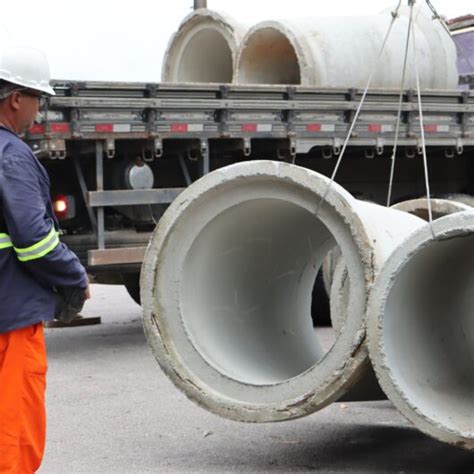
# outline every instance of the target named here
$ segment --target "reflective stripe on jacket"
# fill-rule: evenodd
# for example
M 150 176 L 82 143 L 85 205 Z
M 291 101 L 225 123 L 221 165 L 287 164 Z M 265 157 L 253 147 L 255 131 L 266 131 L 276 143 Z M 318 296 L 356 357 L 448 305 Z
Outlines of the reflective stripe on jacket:
M 86 272 L 75 255 L 59 240 L 58 225 L 50 199 L 49 178 L 44 168 L 25 143 L 14 133 L 0 126 L 0 316 L 0 333 L 27 326 L 52 318 L 54 313 L 54 300 L 53 288 L 61 286 L 87 287 Z

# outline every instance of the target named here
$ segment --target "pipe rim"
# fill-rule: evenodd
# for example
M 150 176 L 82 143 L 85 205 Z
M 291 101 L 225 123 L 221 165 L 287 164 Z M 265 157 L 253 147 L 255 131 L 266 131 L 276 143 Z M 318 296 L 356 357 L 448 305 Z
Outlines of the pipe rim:
M 294 85 L 308 86 L 322 82 L 319 76 L 322 69 L 319 65 L 314 63 L 314 60 L 304 37 L 298 39 L 290 23 L 286 25 L 280 21 L 274 20 L 261 22 L 250 28 L 242 40 L 241 44 L 236 56 L 234 65 L 234 82 L 238 84 L 249 84 L 249 82 L 241 80 L 241 72 L 243 56 L 246 52 L 249 42 L 255 34 L 264 29 L 271 29 L 276 31 L 283 36 L 287 38 L 295 53 L 299 68 L 300 79 L 300 83 Z M 313 76 L 304 73 L 303 70 L 312 71 Z
M 454 213 L 471 210 L 471 207 L 464 203 L 446 199 L 432 198 L 431 203 L 433 214 L 433 221 L 443 217 Z M 429 220 L 424 216 L 428 209 L 428 202 L 427 198 L 419 198 L 400 202 L 391 206 L 390 208 L 410 213 L 417 216 L 425 220 Z M 419 215 L 421 211 L 423 217 Z
M 173 213 L 192 199 L 214 189 L 220 178 L 220 171 L 216 171 L 201 179 L 177 198 L 163 217 L 147 248 L 141 279 L 141 295 L 144 311 L 143 322 L 146 336 L 157 361 L 176 386 L 190 398 L 206 409 L 221 416 L 240 421 L 261 422 L 287 420 L 307 415 L 335 401 L 353 385 L 368 365 L 367 352 L 364 348 L 366 298 L 362 298 L 361 309 L 342 333 L 339 339 L 319 362 L 298 376 L 264 388 L 273 393 L 274 401 L 264 404 L 233 399 L 215 390 L 200 379 L 183 362 L 180 352 L 170 340 L 170 318 L 165 314 L 167 310 L 159 301 L 155 292 L 154 284 L 160 277 L 160 269 L 163 264 L 163 256 L 155 250 L 165 248 L 176 223 Z M 327 198 L 330 204 L 344 210 L 342 215 L 353 220 L 348 227 L 348 234 L 355 235 L 354 244 L 360 262 L 364 291 L 373 277 L 373 269 L 368 265 L 363 265 L 366 242 L 370 240 L 358 216 L 349 212 L 350 204 L 353 199 L 347 192 L 333 189 Z M 229 166 L 243 178 L 246 174 L 262 176 L 269 175 L 288 179 L 288 168 L 294 173 L 296 167 L 300 187 L 302 183 L 314 193 L 313 182 L 315 173 L 303 168 L 275 162 L 254 162 Z M 276 386 L 294 390 L 292 395 L 283 397 L 274 395 Z M 254 389 L 244 383 L 238 383 L 240 388 L 258 393 L 259 388 Z M 341 364 L 341 351 L 349 358 Z M 303 379 L 305 390 L 302 394 L 299 384 Z M 323 183 L 328 183 L 327 178 L 320 177 Z M 319 377 L 325 383 L 316 383 Z M 298 396 L 295 389 L 291 384 L 297 385 Z M 321 367 L 326 369 L 320 375 Z M 217 373 L 212 366 L 210 371 Z
M 386 356 L 383 334 L 383 314 L 386 301 L 394 285 L 395 277 L 409 263 L 411 259 L 429 246 L 433 239 L 429 224 L 416 231 L 397 248 L 387 260 L 369 295 L 367 318 L 367 341 L 370 358 L 381 387 L 399 411 L 412 423 L 425 434 L 447 443 L 466 449 L 474 450 L 474 430 L 472 436 L 468 436 L 461 431 L 453 429 L 442 424 L 439 419 L 435 419 L 410 402 L 404 391 L 397 382 Z M 470 209 L 443 217 L 433 222 L 433 228 L 437 239 L 446 240 L 474 235 L 474 210 Z
M 201 31 L 206 27 L 212 29 L 221 34 L 227 45 L 231 53 L 232 59 L 232 74 L 234 74 L 234 70 L 242 33 L 238 30 L 245 27 L 228 15 L 208 9 L 200 9 L 194 11 L 185 17 L 180 24 L 176 32 L 170 37 L 163 57 L 162 66 L 162 82 L 180 82 L 177 77 L 179 67 L 179 63 L 176 61 L 171 65 L 171 59 L 177 59 L 182 55 L 187 45 L 197 31 Z M 206 22 L 212 22 L 207 25 Z

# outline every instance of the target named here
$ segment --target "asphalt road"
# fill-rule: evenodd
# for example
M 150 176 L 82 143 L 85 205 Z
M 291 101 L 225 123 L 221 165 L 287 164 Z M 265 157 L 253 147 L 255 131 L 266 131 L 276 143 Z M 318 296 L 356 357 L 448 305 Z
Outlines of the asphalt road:
M 474 454 L 439 443 L 421 434 L 400 416 L 389 402 L 334 404 L 320 412 L 300 420 L 275 424 L 247 425 L 221 419 L 194 405 L 169 382 L 155 361 L 146 343 L 141 326 L 141 309 L 129 297 L 122 287 L 92 286 L 93 298 L 87 305 L 84 316 L 102 316 L 102 324 L 98 326 L 47 330 L 49 365 L 47 401 L 48 409 L 48 426 L 47 447 L 41 473 L 140 473 L 163 472 L 372 472 L 421 472 L 474 473 Z

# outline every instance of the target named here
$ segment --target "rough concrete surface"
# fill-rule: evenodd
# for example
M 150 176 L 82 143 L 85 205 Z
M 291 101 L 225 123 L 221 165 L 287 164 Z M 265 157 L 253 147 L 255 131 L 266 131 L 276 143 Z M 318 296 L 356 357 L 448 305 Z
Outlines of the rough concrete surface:
M 186 189 L 169 207 L 154 232 L 145 256 L 141 282 L 146 334 L 158 361 L 173 382 L 191 398 L 215 414 L 238 421 L 256 422 L 281 421 L 306 416 L 339 399 L 360 382 L 370 367 L 364 341 L 367 292 L 385 259 L 398 244 L 425 222 L 409 214 L 357 200 L 335 182 L 328 193 L 329 179 L 308 169 L 288 164 L 268 161 L 253 161 L 234 165 L 210 173 Z M 320 347 L 319 332 L 313 330 L 310 312 L 315 277 L 326 255 L 336 244 L 340 247 L 350 280 L 347 315 L 331 350 L 326 352 Z M 325 200 L 316 211 L 317 203 Z
M 434 240 L 428 226 L 414 233 L 391 255 L 377 278 L 369 299 L 368 324 L 369 353 L 381 385 L 387 395 L 404 415 L 422 431 L 440 440 L 474 450 L 474 327 L 472 315 L 472 271 L 474 264 L 472 249 L 474 241 L 474 212 L 470 210 L 442 217 L 433 223 Z
M 474 469 L 474 454 L 439 443 L 423 435 L 402 419 L 389 402 L 354 404 L 335 404 L 314 415 L 300 420 L 267 425 L 248 425 L 221 419 L 194 405 L 172 385 L 158 367 L 145 341 L 140 320 L 141 310 L 129 297 L 123 287 L 92 286 L 93 299 L 87 303 L 84 316 L 102 316 L 103 325 L 70 329 L 48 329 L 49 364 L 48 387 L 48 436 L 46 453 L 41 474 L 87 473 L 218 472 L 422 472 L 472 473 Z
M 378 15 L 354 17 L 316 17 L 299 20 L 289 19 L 261 22 L 251 28 L 243 39 L 238 53 L 234 74 L 234 82 L 241 84 L 301 84 L 307 86 L 330 87 L 353 87 L 364 88 L 371 73 L 378 64 L 371 86 L 398 89 L 401 83 L 405 54 L 405 47 L 409 21 L 409 8 L 401 8 L 399 17 L 394 23 L 380 62 L 378 58 L 392 19 L 390 9 Z M 423 2 L 416 8 L 413 34 L 416 38 L 416 61 L 422 88 L 451 89 L 456 87 L 458 80 L 456 61 L 456 50 L 452 42 L 439 23 L 432 20 L 432 15 Z M 416 76 L 414 48 L 412 43 L 407 64 L 405 88 L 416 88 Z

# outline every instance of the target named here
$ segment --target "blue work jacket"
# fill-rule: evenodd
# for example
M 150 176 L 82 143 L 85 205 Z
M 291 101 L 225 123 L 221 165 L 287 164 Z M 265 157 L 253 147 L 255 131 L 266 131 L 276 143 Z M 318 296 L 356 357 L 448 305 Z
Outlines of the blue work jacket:
M 52 319 L 54 315 L 55 303 L 54 288 L 67 286 L 87 288 L 87 273 L 76 255 L 59 240 L 58 224 L 50 198 L 50 182 L 46 171 L 27 145 L 13 132 L 0 126 L 0 333 L 2 333 Z

